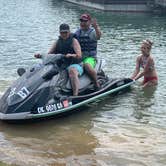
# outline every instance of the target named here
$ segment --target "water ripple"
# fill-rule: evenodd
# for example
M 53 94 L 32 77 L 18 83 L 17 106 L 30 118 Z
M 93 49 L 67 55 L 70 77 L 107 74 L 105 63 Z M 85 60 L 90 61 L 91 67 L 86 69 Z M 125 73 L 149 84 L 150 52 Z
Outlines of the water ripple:
M 38 123 L 15 125 L 8 125 L 0 122 L 0 161 L 10 164 L 33 166 L 36 165 L 44 166 L 55 165 L 60 166 L 64 165 L 109 166 L 166 166 L 166 143 L 165 139 L 166 135 L 166 118 L 165 114 L 166 102 L 166 92 L 165 69 L 166 59 L 165 55 L 166 49 L 166 31 L 165 16 L 156 16 L 149 14 L 106 13 L 79 8 L 70 4 L 57 0 L 28 0 L 7 1 L 0 0 L 0 5 L 1 9 L 0 14 L 1 35 L 0 40 L 0 97 L 5 91 L 18 77 L 16 73 L 17 68 L 22 67 L 27 68 L 38 62 L 33 56 L 35 52 L 47 52 L 52 43 L 58 38 L 59 32 L 59 25 L 62 23 L 69 23 L 71 27 L 71 31 L 75 31 L 79 25 L 79 15 L 85 11 L 91 13 L 93 17 L 96 17 L 102 31 L 102 37 L 98 45 L 98 56 L 105 61 L 103 63 L 103 68 L 110 77 L 130 77 L 134 69 L 136 57 L 140 54 L 140 45 L 143 39 L 150 38 L 154 43 L 152 51 L 159 77 L 159 83 L 156 88 L 142 89 L 140 85 L 141 79 L 135 84 L 129 92 L 107 97 L 88 105 L 69 116 L 62 118 Z

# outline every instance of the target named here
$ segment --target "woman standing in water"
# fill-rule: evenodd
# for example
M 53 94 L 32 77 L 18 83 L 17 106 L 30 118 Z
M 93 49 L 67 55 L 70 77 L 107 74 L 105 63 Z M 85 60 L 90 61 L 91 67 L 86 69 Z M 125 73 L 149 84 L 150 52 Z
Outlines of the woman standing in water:
M 154 61 L 151 55 L 150 54 L 151 48 L 153 44 L 150 40 L 145 40 L 142 42 L 141 49 L 141 53 L 142 53 L 141 55 L 137 57 L 136 63 L 136 67 L 134 72 L 131 78 L 135 80 L 136 80 L 142 77 L 143 75 L 144 77 L 144 79 L 142 83 L 143 87 L 155 85 L 157 85 L 158 81 L 157 73 L 155 67 Z M 144 70 L 140 72 L 140 67 L 144 68 L 142 69 Z

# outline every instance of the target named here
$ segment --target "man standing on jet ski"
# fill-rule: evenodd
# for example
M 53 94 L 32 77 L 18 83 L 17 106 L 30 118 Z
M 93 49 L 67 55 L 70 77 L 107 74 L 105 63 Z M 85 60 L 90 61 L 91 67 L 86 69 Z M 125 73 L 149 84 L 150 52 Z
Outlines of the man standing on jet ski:
M 81 48 L 79 43 L 78 40 L 73 37 L 73 34 L 70 33 L 70 28 L 68 24 L 61 24 L 59 28 L 60 35 L 58 40 L 54 43 L 48 52 L 48 54 L 64 54 L 67 59 L 66 62 L 69 66 L 67 69 L 68 69 L 69 77 L 70 79 L 73 92 L 73 96 L 77 96 L 78 95 L 79 85 L 79 80 L 78 76 L 81 76 L 83 73 L 83 69 L 80 63 L 82 59 L 81 52 Z M 41 58 L 41 55 L 39 54 L 35 54 L 36 59 L 37 58 Z
M 95 70 L 94 69 L 95 66 L 97 61 L 97 40 L 99 40 L 101 36 L 101 32 L 96 20 L 97 19 L 91 19 L 91 16 L 88 14 L 82 14 L 80 18 L 80 28 L 75 32 L 75 36 L 79 42 L 81 46 L 82 55 L 83 59 L 84 68 L 86 72 L 92 80 L 93 81 L 96 88 L 98 89 L 100 86 L 98 82 L 97 81 L 97 74 Z

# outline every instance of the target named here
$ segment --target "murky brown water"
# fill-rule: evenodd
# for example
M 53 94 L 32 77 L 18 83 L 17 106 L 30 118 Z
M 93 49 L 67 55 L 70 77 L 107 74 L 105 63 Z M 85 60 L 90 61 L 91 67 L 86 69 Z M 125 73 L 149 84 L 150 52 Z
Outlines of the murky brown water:
M 133 166 L 166 166 L 166 117 L 165 113 L 166 103 L 166 91 L 165 68 L 166 59 L 165 55 L 166 49 L 166 16 L 160 16 L 145 14 L 131 14 L 105 13 L 97 11 L 87 11 L 97 18 L 102 30 L 102 38 L 99 43 L 98 56 L 104 60 L 103 68 L 110 77 L 129 77 L 133 71 L 135 58 L 139 53 L 139 47 L 142 40 L 146 38 L 151 38 L 154 42 L 154 46 L 152 52 L 154 56 L 159 76 L 159 86 L 155 89 L 150 88 L 146 89 L 141 88 L 139 82 L 135 84 L 130 92 L 116 96 L 107 97 L 102 101 L 90 104 L 82 109 L 67 116 L 52 119 L 35 123 L 19 124 L 7 124 L 0 121 L 0 161 L 8 165 L 31 166 Z M 79 26 L 78 18 L 80 14 L 87 10 L 56 0 L 32 0 L 4 1 L 0 0 L 1 11 L 0 28 L 1 33 L 0 40 L 0 95 L 2 95 L 6 89 L 17 78 L 16 71 L 17 67 L 28 67 L 39 61 L 33 58 L 34 52 L 46 52 L 58 35 L 58 28 L 59 24 L 66 22 L 70 24 L 73 31 Z

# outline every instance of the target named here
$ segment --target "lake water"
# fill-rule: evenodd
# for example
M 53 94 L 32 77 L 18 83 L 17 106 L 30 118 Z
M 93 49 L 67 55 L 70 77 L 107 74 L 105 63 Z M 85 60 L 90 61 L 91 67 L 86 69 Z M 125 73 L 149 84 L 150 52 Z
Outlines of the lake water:
M 103 68 L 110 77 L 130 77 L 134 69 L 136 57 L 140 54 L 140 45 L 142 40 L 148 38 L 154 41 L 154 45 L 152 51 L 154 57 L 159 78 L 159 85 L 155 88 L 142 89 L 140 85 L 140 81 L 133 86 L 130 92 L 105 98 L 105 100 L 88 105 L 83 110 L 64 117 L 58 118 L 36 123 L 20 124 L 9 124 L 0 122 L 0 161 L 8 165 L 29 166 L 131 166 L 166 166 L 166 81 L 165 77 L 166 59 L 166 16 L 162 16 L 149 14 L 119 13 L 105 13 L 100 11 L 90 10 L 69 4 L 62 1 L 54 0 L 19 0 L 15 1 L 5 0 L 0 0 L 0 82 L 0 97 L 17 77 L 16 71 L 18 67 L 23 67 L 27 68 L 38 62 L 33 56 L 36 52 L 46 53 L 53 42 L 58 36 L 58 28 L 61 23 L 69 23 L 72 31 L 75 31 L 79 25 L 79 17 L 82 13 L 88 12 L 97 19 L 102 31 L 102 37 L 98 45 L 98 56 L 104 60 Z

